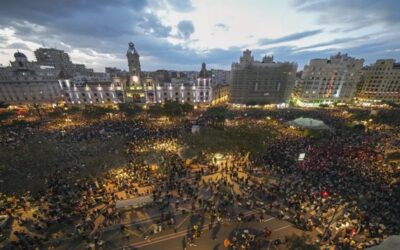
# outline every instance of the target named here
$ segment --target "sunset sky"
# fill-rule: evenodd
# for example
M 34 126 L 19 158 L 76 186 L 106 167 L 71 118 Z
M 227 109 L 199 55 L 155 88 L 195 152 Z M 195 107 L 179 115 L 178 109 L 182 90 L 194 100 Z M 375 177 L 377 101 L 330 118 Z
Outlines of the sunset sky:
M 325 58 L 340 51 L 355 57 L 364 58 L 367 65 L 379 58 L 394 58 L 400 61 L 400 0 L 267 0 L 195 0 L 191 1 L 177 0 L 133 0 L 98 0 L 94 1 L 74 0 L 1 0 L 0 5 L 0 64 L 6 67 L 13 58 L 13 53 L 18 50 L 26 54 L 29 60 L 35 60 L 33 50 L 43 46 L 62 49 L 69 53 L 73 63 L 82 63 L 98 71 L 104 71 L 104 67 L 109 66 L 127 69 L 127 63 L 125 54 L 130 40 L 134 43 L 141 57 L 142 69 L 147 70 L 163 69 L 198 70 L 203 61 L 211 68 L 230 69 L 231 63 L 238 60 L 243 50 L 251 49 L 258 60 L 265 54 L 274 56 L 277 61 L 296 61 L 299 65 L 299 71 L 312 58 Z

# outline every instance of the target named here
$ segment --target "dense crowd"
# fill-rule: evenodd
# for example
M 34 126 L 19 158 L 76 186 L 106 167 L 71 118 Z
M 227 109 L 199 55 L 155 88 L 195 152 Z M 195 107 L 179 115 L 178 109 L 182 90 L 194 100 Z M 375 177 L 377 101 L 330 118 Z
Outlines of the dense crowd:
M 190 123 L 186 121 L 165 124 L 140 120 L 118 121 L 102 121 L 88 126 L 68 128 L 45 135 L 54 138 L 66 138 L 73 143 L 95 138 L 101 140 L 114 135 L 124 135 L 129 141 L 123 146 L 129 159 L 128 164 L 114 169 L 106 169 L 102 175 L 97 177 L 80 175 L 80 166 L 61 169 L 49 174 L 45 181 L 47 187 L 39 192 L 10 197 L 1 195 L 0 213 L 13 218 L 9 249 L 30 248 L 60 244 L 61 240 L 76 239 L 86 241 L 88 247 L 104 245 L 101 239 L 103 229 L 119 225 L 122 232 L 129 236 L 123 222 L 121 211 L 115 207 L 118 200 L 151 195 L 153 202 L 150 209 L 155 209 L 161 213 L 154 230 L 141 233 L 145 239 L 166 229 L 178 230 L 175 216 L 191 212 L 186 234 L 182 242 L 183 248 L 194 246 L 202 234 L 202 230 L 207 227 L 212 231 L 212 237 L 216 238 L 222 221 L 264 221 L 264 214 L 272 214 L 291 222 L 304 231 L 317 231 L 320 243 L 334 245 L 339 249 L 356 248 L 362 249 L 378 243 L 389 235 L 400 233 L 400 205 L 399 170 L 385 159 L 385 150 L 393 147 L 393 137 L 400 135 L 398 125 L 385 128 L 380 125 L 372 125 L 363 130 L 347 128 L 352 119 L 347 112 L 318 110 L 306 111 L 292 109 L 266 112 L 248 111 L 235 113 L 236 121 L 247 120 L 251 126 L 269 126 L 279 132 L 278 136 L 268 145 L 262 155 L 250 156 L 244 152 L 235 152 L 221 161 L 209 156 L 197 159 L 198 167 L 191 169 L 179 155 L 178 140 L 184 133 L 190 131 Z M 263 234 L 246 229 L 234 231 L 226 242 L 228 247 L 235 249 L 260 249 L 271 234 L 267 228 Z M 301 116 L 306 116 L 322 120 L 332 128 L 314 137 L 306 137 L 285 125 L 285 122 Z M 17 131 L 3 132 L 0 142 L 11 146 L 29 139 L 36 131 L 31 128 L 21 128 Z M 259 211 L 256 215 L 244 213 L 255 208 Z M 305 160 L 298 160 L 299 153 L 305 153 Z M 61 228 L 64 234 L 59 236 L 53 234 Z M 206 224 L 206 214 L 211 219 Z M 270 117 L 265 124 L 265 117 Z M 138 225 L 137 230 L 142 231 Z
M 271 145 L 264 157 L 263 162 L 273 176 L 277 177 L 280 181 L 273 189 L 268 191 L 271 202 L 282 217 L 291 221 L 303 229 L 307 230 L 318 229 L 321 240 L 337 246 L 359 248 L 375 244 L 390 235 L 399 233 L 400 205 L 399 172 L 395 164 L 386 163 L 384 160 L 385 146 L 381 143 L 387 139 L 387 134 L 376 127 L 369 128 L 367 132 L 347 130 L 343 130 L 340 123 L 336 123 L 333 119 L 326 121 L 337 130 L 325 133 L 316 139 L 308 138 L 285 140 Z M 303 161 L 297 161 L 295 157 L 304 152 L 306 156 Z M 398 135 L 398 130 L 393 132 Z

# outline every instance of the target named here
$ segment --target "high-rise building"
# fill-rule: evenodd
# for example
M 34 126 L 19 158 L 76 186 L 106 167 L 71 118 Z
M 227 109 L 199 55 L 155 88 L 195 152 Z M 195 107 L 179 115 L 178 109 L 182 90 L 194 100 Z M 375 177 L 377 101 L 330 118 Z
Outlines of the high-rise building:
M 342 54 L 338 53 L 338 54 L 327 59 L 312 59 L 309 64 L 305 66 L 302 76 L 300 98 L 304 101 L 350 101 L 354 97 L 360 77 L 360 73 L 365 59 L 358 59 L 350 57 L 346 54 Z
M 363 68 L 359 88 L 357 95 L 358 98 L 370 101 L 378 100 L 379 101 L 390 101 L 400 103 L 400 63 L 396 63 L 394 59 L 381 59 L 376 61 L 376 63 L 370 66 Z
M 250 50 L 244 51 L 239 63 L 233 63 L 231 71 L 230 100 L 232 103 L 243 104 L 265 104 L 286 102 L 288 100 L 290 93 L 295 81 L 295 77 L 298 64 L 286 62 L 274 62 L 272 57 L 265 56 L 262 61 L 255 61 Z
M 14 55 L 15 61 L 11 62 L 11 66 L 0 68 L 0 101 L 12 104 L 46 104 L 55 103 L 61 100 L 61 92 L 58 80 L 58 76 L 60 71 L 52 67 L 40 65 L 34 62 L 30 62 L 24 54 L 17 51 Z

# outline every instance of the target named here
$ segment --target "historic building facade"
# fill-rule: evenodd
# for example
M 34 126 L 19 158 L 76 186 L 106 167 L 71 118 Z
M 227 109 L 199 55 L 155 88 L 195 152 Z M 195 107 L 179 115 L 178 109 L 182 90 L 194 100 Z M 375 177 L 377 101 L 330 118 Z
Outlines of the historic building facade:
M 89 69 L 83 64 L 76 64 L 72 63 L 68 54 L 62 50 L 51 48 L 40 48 L 34 51 L 34 53 L 38 64 L 42 65 L 51 66 L 60 71 L 63 71 L 66 76 L 72 77 L 76 74 L 89 75 L 94 73 L 93 69 Z
M 355 95 L 358 83 L 360 79 L 361 68 L 363 67 L 364 59 L 358 59 L 350 57 L 346 54 L 342 54 L 338 53 L 338 54 L 327 59 L 312 59 L 309 64 L 304 67 L 301 82 L 301 89 L 300 98 L 304 101 L 314 102 L 315 101 L 350 101 Z
M 274 62 L 272 57 L 265 56 L 262 61 L 255 61 L 250 50 L 244 51 L 239 63 L 233 63 L 231 70 L 230 97 L 230 102 L 236 104 L 274 104 L 286 102 L 288 99 L 295 82 L 295 77 L 298 64 L 286 62 Z
M 155 77 L 150 76 L 144 77 L 143 82 L 143 86 L 145 98 L 145 102 L 151 104 L 160 103 L 164 103 L 168 101 L 176 101 L 181 103 L 202 104 L 210 104 L 212 100 L 213 96 L 212 80 L 210 76 L 207 71 L 205 62 L 203 63 L 200 72 L 196 81 L 191 83 L 185 80 L 179 81 L 178 78 L 173 78 Z M 170 80 L 168 81 L 163 81 L 162 79 Z M 172 79 L 176 79 L 174 82 Z
M 128 75 L 129 75 L 126 88 L 126 93 L 127 101 L 138 103 L 146 103 L 146 99 L 144 86 L 141 75 L 142 74 L 141 69 L 140 60 L 140 56 L 132 42 L 130 42 L 129 45 L 126 56 L 127 56 L 129 70 Z
M 45 67 L 36 63 L 28 61 L 27 57 L 22 53 L 18 52 L 14 54 L 15 61 L 11 62 L 11 66 L 0 68 L 0 101 L 12 104 L 51 104 L 56 103 L 61 100 L 61 91 L 58 80 L 59 71 L 51 67 Z
M 376 63 L 370 66 L 365 67 L 362 71 L 361 79 L 357 96 L 360 99 L 368 101 L 390 101 L 400 103 L 400 63 L 396 63 L 395 59 L 381 59 L 376 61 Z
M 125 102 L 124 87 L 124 83 L 118 78 L 113 78 L 112 81 L 97 81 L 93 80 L 89 81 L 83 81 L 80 79 L 77 80 L 73 78 L 69 79 L 60 79 L 59 83 L 61 90 L 61 95 L 67 105 L 89 105 L 93 104 L 102 105 L 116 104 Z

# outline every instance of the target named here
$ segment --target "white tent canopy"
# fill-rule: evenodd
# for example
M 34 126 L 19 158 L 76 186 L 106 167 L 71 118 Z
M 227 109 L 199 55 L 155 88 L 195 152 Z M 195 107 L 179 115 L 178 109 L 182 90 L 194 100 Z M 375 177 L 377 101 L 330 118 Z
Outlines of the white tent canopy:
M 288 124 L 294 126 L 303 128 L 318 129 L 329 129 L 329 128 L 323 121 L 315 119 L 301 117 L 294 120 L 288 122 Z

